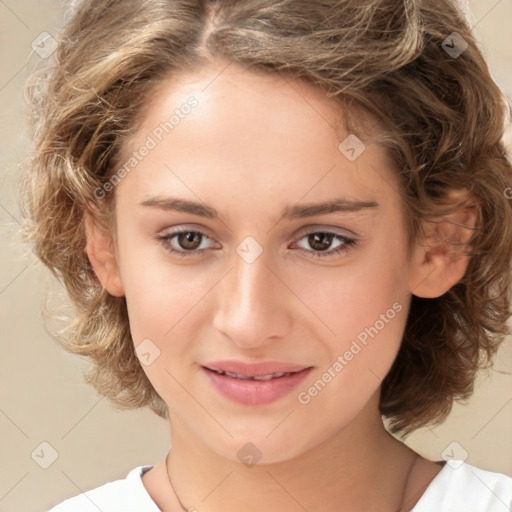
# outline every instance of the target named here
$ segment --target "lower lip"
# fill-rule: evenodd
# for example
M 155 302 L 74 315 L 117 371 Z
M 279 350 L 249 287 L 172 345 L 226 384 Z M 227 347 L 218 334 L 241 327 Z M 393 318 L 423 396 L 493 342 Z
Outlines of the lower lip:
M 302 382 L 313 368 L 308 368 L 299 372 L 296 372 L 289 375 L 264 381 L 239 379 L 220 374 L 202 367 L 202 370 L 210 380 L 216 389 L 224 396 L 238 403 L 246 405 L 262 405 L 272 403 L 290 392 Z

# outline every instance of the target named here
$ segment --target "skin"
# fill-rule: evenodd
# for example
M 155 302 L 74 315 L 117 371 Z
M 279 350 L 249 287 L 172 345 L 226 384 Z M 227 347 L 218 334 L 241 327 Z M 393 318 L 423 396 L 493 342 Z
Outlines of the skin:
M 436 298 L 462 278 L 469 259 L 463 255 L 453 255 L 442 240 L 464 236 L 453 223 L 425 224 L 427 240 L 419 238 L 411 255 L 406 250 L 407 237 L 395 173 L 384 149 L 371 143 L 355 161 L 349 161 L 337 146 L 348 134 L 338 127 L 332 103 L 321 90 L 301 82 L 247 71 L 234 64 L 215 62 L 199 71 L 165 80 L 148 105 L 139 130 L 126 148 L 126 155 L 142 145 L 154 128 L 193 95 L 199 103 L 116 187 L 117 240 L 113 241 L 87 214 L 87 253 L 99 279 L 112 295 L 126 298 L 134 346 L 149 338 L 161 353 L 149 366 L 142 366 L 152 384 L 169 407 L 172 448 L 167 457 L 143 476 L 143 483 L 156 504 L 164 511 L 181 511 L 178 501 L 203 512 L 239 510 L 279 512 L 314 511 L 410 510 L 442 467 L 414 453 L 385 430 L 378 408 L 381 383 L 398 353 L 412 294 Z M 199 365 L 221 359 L 252 361 L 272 360 L 314 366 L 313 373 L 297 389 L 269 405 L 251 406 L 237 404 L 220 395 L 207 381 Z M 345 352 L 360 332 L 375 323 L 396 302 L 403 308 L 306 406 L 297 401 L 298 392 L 306 390 Z M 378 208 L 349 213 L 341 212 L 276 222 L 283 207 L 325 201 L 336 197 L 378 202 Z M 200 246 L 206 253 L 179 259 L 155 238 L 180 227 L 207 234 Z M 171 196 L 201 202 L 219 211 L 221 220 L 139 205 L 152 196 Z M 327 232 L 357 239 L 357 245 L 333 257 L 315 258 L 309 233 Z M 254 262 L 248 264 L 235 250 L 248 235 L 264 250 Z M 247 468 L 236 455 L 247 442 L 253 443 L 263 455 L 256 465 Z M 449 220 L 474 225 L 470 208 L 460 208 Z M 186 252 L 186 240 L 174 236 L 172 247 Z M 467 191 L 453 191 L 449 198 L 458 201 L 467 196 Z M 344 242 L 336 238 L 325 248 L 332 251 Z

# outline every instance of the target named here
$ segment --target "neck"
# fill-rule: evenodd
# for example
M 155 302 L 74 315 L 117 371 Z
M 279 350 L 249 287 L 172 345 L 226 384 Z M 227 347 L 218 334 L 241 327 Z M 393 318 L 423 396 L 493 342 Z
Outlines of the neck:
M 188 429 L 179 419 L 173 418 L 171 422 L 172 449 L 168 457 L 167 470 L 175 493 L 185 510 L 198 510 L 202 512 L 258 511 L 295 512 L 302 509 L 311 512 L 338 512 L 374 509 L 383 512 L 400 510 L 402 503 L 408 475 L 415 458 L 415 453 L 391 436 L 384 428 L 378 408 L 378 395 L 375 395 L 352 422 L 317 446 L 291 459 L 271 464 L 256 464 L 249 467 L 238 460 L 232 460 L 222 456 L 212 450 Z

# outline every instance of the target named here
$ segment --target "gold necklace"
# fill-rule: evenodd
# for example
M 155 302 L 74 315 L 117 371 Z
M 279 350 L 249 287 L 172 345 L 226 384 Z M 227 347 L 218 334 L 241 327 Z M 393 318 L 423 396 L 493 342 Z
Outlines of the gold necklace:
M 412 471 L 417 462 L 418 456 L 416 453 L 413 461 L 408 471 L 407 477 L 403 488 L 402 493 L 400 505 L 398 512 L 401 512 L 404 504 L 405 495 L 406 491 Z M 180 500 L 172 484 L 169 473 L 168 464 L 168 459 L 170 452 L 166 455 L 166 471 L 169 483 L 173 491 L 175 496 L 183 511 L 187 512 L 191 509 L 186 509 Z M 191 508 L 192 510 L 196 510 L 192 507 Z

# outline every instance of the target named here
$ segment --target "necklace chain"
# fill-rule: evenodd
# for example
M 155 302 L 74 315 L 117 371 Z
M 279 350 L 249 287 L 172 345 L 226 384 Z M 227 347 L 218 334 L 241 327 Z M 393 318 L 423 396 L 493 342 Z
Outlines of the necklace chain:
M 407 476 L 402 492 L 400 507 L 397 511 L 401 512 L 404 505 L 404 501 L 407 487 L 412 471 L 418 459 L 418 455 L 416 454 L 410 467 Z M 166 472 L 168 479 L 170 485 L 173 490 L 175 496 L 183 511 L 188 512 L 189 509 L 185 508 L 178 496 L 172 484 L 169 473 L 168 463 L 168 459 L 170 452 L 166 455 Z
M 169 452 L 166 457 L 166 472 L 168 479 L 169 483 L 178 502 L 182 508 L 182 510 L 186 511 L 187 512 L 188 509 L 185 508 L 179 498 L 172 484 L 170 477 L 168 465 L 168 460 L 170 453 L 171 452 Z

